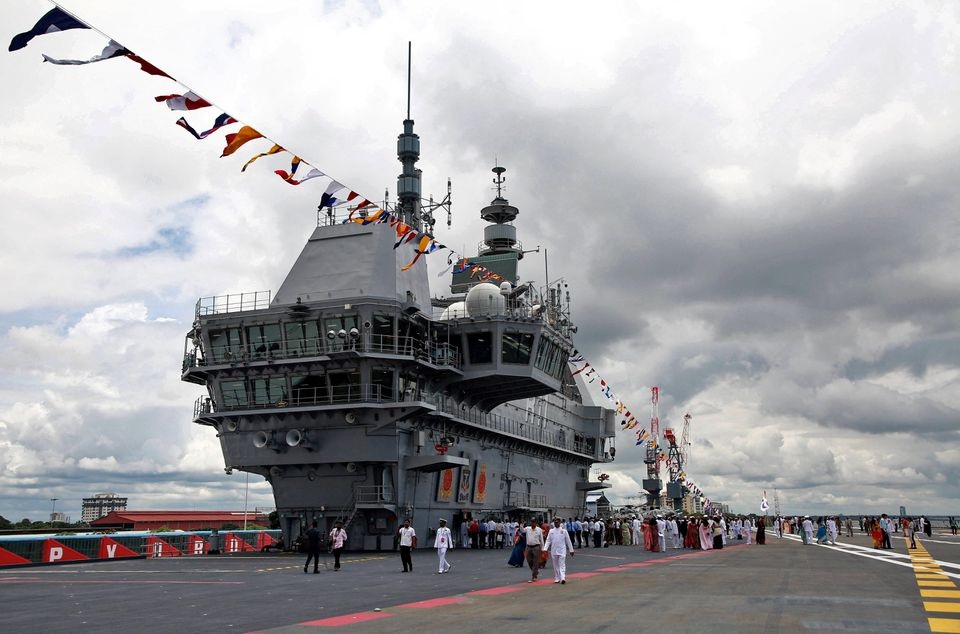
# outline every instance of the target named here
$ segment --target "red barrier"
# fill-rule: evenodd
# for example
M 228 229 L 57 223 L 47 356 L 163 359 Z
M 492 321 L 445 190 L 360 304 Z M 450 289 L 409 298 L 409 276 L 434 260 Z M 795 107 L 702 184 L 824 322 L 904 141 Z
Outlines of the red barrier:
M 98 557 L 101 559 L 135 558 L 140 556 L 137 553 L 123 545 L 108 537 L 105 536 L 101 538 Z
M 2 548 L 0 548 L 0 566 L 7 566 L 25 564 L 33 563 L 28 560 Z
M 247 552 L 256 550 L 253 546 L 241 538 L 231 533 L 225 533 L 223 540 L 224 547 L 223 552 L 228 553 Z
M 160 538 L 153 536 L 147 538 L 146 546 L 147 544 L 147 556 L 156 558 L 163 557 L 179 556 L 182 554 L 179 550 Z
M 43 548 L 42 563 L 51 563 L 71 561 L 79 561 L 90 560 L 88 557 L 69 547 L 53 539 L 46 539 L 43 544 Z
M 206 554 L 209 550 L 209 543 L 197 535 L 192 535 L 190 539 L 188 554 L 193 555 L 201 555 Z

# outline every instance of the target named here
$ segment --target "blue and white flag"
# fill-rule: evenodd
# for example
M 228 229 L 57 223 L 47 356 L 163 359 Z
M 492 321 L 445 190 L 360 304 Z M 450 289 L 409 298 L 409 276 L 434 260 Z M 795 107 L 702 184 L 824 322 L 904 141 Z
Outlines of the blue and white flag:
M 760 509 L 764 514 L 768 511 L 769 507 L 769 505 L 766 497 L 765 492 L 764 492 L 760 505 Z
M 83 65 L 102 61 L 129 54 L 129 51 L 117 42 L 111 40 L 100 54 L 85 60 L 55 59 L 45 54 L 42 54 L 44 61 L 50 63 L 58 65 Z
M 51 10 L 39 19 L 31 30 L 14 36 L 8 48 L 9 52 L 23 49 L 36 36 L 73 29 L 86 29 L 90 27 L 74 18 L 57 7 Z

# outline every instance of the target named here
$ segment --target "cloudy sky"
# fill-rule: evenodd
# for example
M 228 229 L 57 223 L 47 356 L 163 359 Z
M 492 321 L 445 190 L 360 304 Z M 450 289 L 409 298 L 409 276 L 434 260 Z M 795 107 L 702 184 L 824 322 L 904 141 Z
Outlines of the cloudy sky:
M 479 242 L 495 159 L 508 168 L 508 198 L 522 210 L 516 223 L 525 246 L 549 250 L 551 278 L 563 274 L 571 285 L 579 348 L 634 411 L 647 412 L 650 385 L 660 385 L 663 427 L 693 415 L 690 475 L 709 496 L 744 512 L 756 511 L 762 491 L 792 512 L 960 512 L 960 212 L 960 12 L 952 2 L 651 3 L 493 2 L 306 2 L 280 11 L 260 1 L 131 3 L 68 0 L 66 7 L 224 109 L 371 199 L 396 186 L 396 136 L 405 113 L 406 42 L 414 40 L 413 115 L 422 143 L 423 192 L 443 196 L 447 176 L 453 178 L 454 224 L 437 236 L 456 248 Z M 243 508 L 244 475 L 226 476 L 215 434 L 190 422 L 196 387 L 178 381 L 184 339 L 198 296 L 277 288 L 313 227 L 321 186 L 288 187 L 270 173 L 286 160 L 270 156 L 241 175 L 238 168 L 267 141 L 221 160 L 222 133 L 199 143 L 173 124 L 177 117 L 152 97 L 179 91 L 175 83 L 145 74 L 125 58 L 77 68 L 42 64 L 40 56 L 89 58 L 106 44 L 95 31 L 72 31 L 35 38 L 26 49 L 0 56 L 0 205 L 4 222 L 0 248 L 0 516 L 45 518 L 52 504 L 79 520 L 81 498 L 103 490 L 125 494 L 134 508 Z M 639 452 L 624 434 L 611 473 L 615 501 L 637 494 L 644 471 Z M 4 38 L 28 29 L 51 5 L 40 0 L 0 4 Z M 251 481 L 250 506 L 273 506 L 267 483 Z M 543 256 L 529 255 L 521 277 L 543 281 Z M 187 115 L 200 128 L 213 116 L 209 108 Z

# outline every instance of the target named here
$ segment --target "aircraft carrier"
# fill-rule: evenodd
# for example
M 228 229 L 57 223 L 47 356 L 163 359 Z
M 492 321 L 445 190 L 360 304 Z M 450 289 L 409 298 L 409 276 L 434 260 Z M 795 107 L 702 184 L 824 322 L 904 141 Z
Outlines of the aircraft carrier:
M 476 255 L 451 262 L 451 297 L 431 299 L 426 256 L 408 270 L 400 271 L 412 256 L 390 224 L 366 223 L 364 210 L 320 205 L 315 229 L 278 290 L 202 298 L 197 302 L 193 325 L 185 339 L 182 379 L 206 388 L 194 405 L 193 420 L 215 431 L 223 451 L 225 473 L 244 471 L 264 477 L 272 486 L 285 544 L 289 545 L 315 519 L 328 531 L 336 520 L 345 522 L 352 551 L 391 548 L 399 525 L 408 517 L 420 535 L 427 535 L 442 515 L 457 536 L 461 523 L 475 517 L 578 516 L 584 513 L 586 492 L 609 486 L 590 479 L 591 465 L 614 460 L 615 411 L 584 403 L 567 361 L 574 348 L 567 283 L 548 280 L 541 287 L 521 279 L 519 265 L 524 253 L 514 222 L 520 211 L 503 196 L 504 167 L 494 167 L 496 196 L 479 214 L 488 222 Z M 449 196 L 439 205 L 423 199 L 418 162 L 421 144 L 409 114 L 396 144 L 403 172 L 398 177 L 396 205 L 383 204 L 395 220 L 420 233 L 432 233 L 437 209 L 449 208 Z

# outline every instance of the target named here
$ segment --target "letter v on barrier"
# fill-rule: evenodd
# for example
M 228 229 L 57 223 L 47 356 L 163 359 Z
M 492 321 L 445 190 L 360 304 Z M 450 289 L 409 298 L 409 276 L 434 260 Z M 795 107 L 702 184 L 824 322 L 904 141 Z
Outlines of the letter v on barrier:
M 114 540 L 108 537 L 102 537 L 100 542 L 99 553 L 99 559 L 105 559 L 126 558 L 139 557 L 138 553 Z

